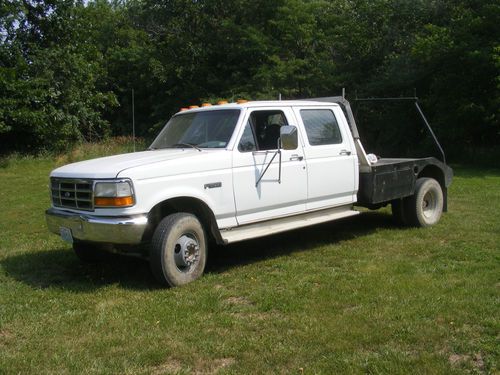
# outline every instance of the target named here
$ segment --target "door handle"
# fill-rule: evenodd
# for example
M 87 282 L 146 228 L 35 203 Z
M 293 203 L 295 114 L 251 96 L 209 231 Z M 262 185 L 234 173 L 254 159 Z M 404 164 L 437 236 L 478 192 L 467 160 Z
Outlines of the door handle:
M 296 160 L 301 161 L 303 160 L 303 156 L 301 156 L 297 154 L 292 154 L 289 160 L 291 161 L 295 161 Z
M 351 151 L 343 149 L 343 151 L 342 149 L 339 153 L 339 155 L 351 155 Z

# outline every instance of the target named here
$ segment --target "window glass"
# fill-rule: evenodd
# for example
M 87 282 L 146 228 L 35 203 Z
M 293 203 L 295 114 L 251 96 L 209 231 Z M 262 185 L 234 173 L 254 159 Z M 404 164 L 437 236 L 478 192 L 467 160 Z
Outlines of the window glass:
M 266 111 L 253 111 L 250 117 L 250 122 L 253 128 L 257 143 L 258 150 L 272 150 L 278 148 L 278 140 L 280 136 L 280 127 L 288 124 L 286 117 L 282 111 L 276 110 L 268 110 Z
M 238 146 L 238 150 L 242 152 L 246 152 L 253 151 L 257 150 L 255 139 L 251 125 L 250 121 L 248 121 L 246 125 L 242 136 Z
M 239 110 L 214 110 L 206 111 L 194 112 L 173 116 L 149 148 L 154 149 L 170 148 L 182 146 L 187 144 L 203 148 L 223 148 L 227 146 L 236 125 L 240 112 Z
M 300 111 L 310 145 L 321 145 L 338 144 L 342 143 L 342 138 L 338 124 L 332 111 L 328 109 L 308 109 Z

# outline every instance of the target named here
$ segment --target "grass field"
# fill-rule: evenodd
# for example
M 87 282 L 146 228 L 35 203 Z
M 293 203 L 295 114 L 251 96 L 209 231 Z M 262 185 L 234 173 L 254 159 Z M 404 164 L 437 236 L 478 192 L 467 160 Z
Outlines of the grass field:
M 43 374 L 48 373 L 191 374 L 235 373 L 248 374 L 281 373 L 311 374 L 376 373 L 425 374 L 498 373 L 500 339 L 500 170 L 455 168 L 456 177 L 449 193 L 449 211 L 437 226 L 425 229 L 400 228 L 393 225 L 388 209 L 366 213 L 354 218 L 218 249 L 211 249 L 207 275 L 184 288 L 158 289 L 145 261 L 117 256 L 98 266 L 79 263 L 67 244 L 46 230 L 43 213 L 49 204 L 47 175 L 57 162 L 52 159 L 18 159 L 3 160 L 0 170 L 0 373 Z

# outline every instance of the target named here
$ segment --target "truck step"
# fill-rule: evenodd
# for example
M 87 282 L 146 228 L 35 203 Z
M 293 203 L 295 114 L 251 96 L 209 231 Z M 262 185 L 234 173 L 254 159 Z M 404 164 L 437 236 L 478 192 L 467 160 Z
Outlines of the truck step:
M 352 210 L 351 206 L 339 207 L 323 210 L 308 212 L 303 214 L 285 217 L 252 224 L 249 224 L 221 231 L 221 236 L 226 244 L 240 241 L 274 234 L 300 228 L 322 223 L 352 216 L 359 214 L 359 211 Z

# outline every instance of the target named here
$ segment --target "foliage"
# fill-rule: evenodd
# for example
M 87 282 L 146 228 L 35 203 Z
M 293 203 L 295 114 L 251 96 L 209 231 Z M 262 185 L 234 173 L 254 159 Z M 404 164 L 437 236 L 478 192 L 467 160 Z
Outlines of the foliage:
M 149 137 L 181 106 L 223 98 L 233 100 L 243 97 L 249 99 L 276 98 L 281 94 L 286 98 L 295 98 L 336 95 L 346 86 L 349 96 L 412 96 L 415 89 L 438 136 L 454 159 L 460 159 L 464 148 L 468 150 L 494 148 L 500 144 L 500 30 L 500 6 L 496 0 L 443 0 L 439 1 L 373 0 L 285 0 L 271 1 L 173 0 L 166 2 L 147 0 L 111 1 L 9 0 L 0 3 L 0 138 L 3 150 L 35 151 L 43 149 L 63 149 L 80 140 L 90 141 L 113 135 L 130 135 L 132 119 L 132 90 L 134 90 L 136 128 L 139 135 Z M 403 135 L 380 136 L 380 130 L 395 130 L 397 121 L 377 118 L 369 114 L 362 118 L 374 121 L 366 132 L 369 138 L 391 139 L 394 144 L 409 142 Z M 404 118 L 407 109 L 394 109 L 395 117 Z M 373 144 L 375 150 L 381 148 L 381 144 Z
M 146 147 L 143 139 L 139 138 L 134 141 L 133 137 L 119 136 L 117 137 L 112 137 L 100 142 L 86 142 L 76 145 L 62 154 L 58 155 L 55 159 L 57 167 L 67 164 L 89 159 L 138 151 L 143 151 Z
M 99 90 L 98 85 L 105 73 L 101 54 L 88 36 L 84 20 L 87 9 L 81 4 L 76 3 L 72 5 L 64 1 L 51 2 L 19 2 L 10 16 L 13 20 L 5 29 L 1 51 L 2 63 L 0 67 L 0 123 L 4 125 L 0 130 L 3 134 L 2 145 L 8 150 L 36 151 L 45 149 L 62 150 L 76 141 L 98 139 L 109 135 L 109 124 L 103 117 L 104 108 L 115 105 L 115 95 L 111 92 Z

